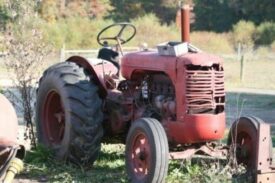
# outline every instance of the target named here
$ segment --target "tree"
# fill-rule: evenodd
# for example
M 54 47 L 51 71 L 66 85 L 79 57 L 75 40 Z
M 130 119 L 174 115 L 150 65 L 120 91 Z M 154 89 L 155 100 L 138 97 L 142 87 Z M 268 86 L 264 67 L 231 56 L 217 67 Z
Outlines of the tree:
M 178 0 L 149 0 L 151 1 L 145 0 L 110 0 L 111 4 L 114 8 L 111 12 L 111 16 L 108 17 L 114 18 L 117 21 L 128 21 L 132 19 L 144 16 L 146 14 L 154 13 L 163 23 L 169 23 L 176 20 L 175 19 L 176 15 L 178 6 Z M 190 1 L 192 0 L 188 0 L 188 2 Z
M 60 12 L 58 8 L 58 2 L 55 0 L 43 0 L 40 6 L 40 9 L 41 17 L 47 21 L 48 22 L 54 23 L 59 16 L 60 18 Z
M 109 0 L 90 0 L 90 6 L 89 11 L 90 17 L 101 18 L 107 16 L 108 11 L 112 10 L 112 6 L 110 4 Z
M 42 17 L 49 22 L 53 22 L 57 19 L 71 17 L 81 17 L 100 18 L 106 16 L 106 14 L 111 8 L 109 0 L 57 0 L 59 1 L 53 0 L 43 0 L 40 5 L 40 12 Z
M 243 1 L 237 0 L 194 0 L 195 6 L 194 11 L 196 15 L 196 20 L 194 28 L 198 30 L 212 30 L 220 32 L 227 31 L 231 29 L 234 24 L 241 20 L 251 21 L 258 25 L 264 21 L 275 21 L 275 4 L 273 0 L 241 0 Z
M 13 16 L 11 22 L 14 23 L 10 25 L 5 32 L 5 47 L 7 54 L 5 58 L 5 64 L 10 74 L 10 76 L 13 81 L 15 87 L 19 93 L 19 95 L 14 94 L 10 92 L 12 101 L 23 113 L 23 119 L 27 126 L 27 130 L 32 129 L 29 131 L 32 138 L 33 145 L 35 139 L 33 130 L 33 100 L 35 93 L 34 86 L 40 76 L 43 69 L 43 62 L 44 58 L 49 52 L 49 48 L 43 41 L 43 36 L 42 32 L 39 28 L 39 18 L 36 11 L 37 5 L 34 0 L 7 0 L 7 9 Z
M 10 19 L 10 17 L 6 8 L 3 0 L 0 0 L 0 31 L 4 31 L 8 22 Z
M 242 20 L 233 26 L 233 37 L 235 46 L 237 47 L 238 44 L 241 44 L 243 48 L 250 48 L 254 46 L 254 40 L 256 29 L 255 25 L 253 22 L 249 21 Z
M 209 30 L 220 32 L 227 31 L 231 29 L 233 24 L 238 21 L 237 20 L 237 19 L 234 15 L 234 11 L 229 7 L 228 2 L 227 0 L 206 0 L 202 1 L 198 0 L 194 0 L 195 5 L 194 10 L 195 15 L 196 17 L 194 27 L 195 30 Z
M 238 20 L 242 19 L 251 21 L 258 25 L 262 22 L 267 21 L 274 21 L 275 19 L 275 4 L 273 0 L 241 0 L 243 1 L 235 0 L 229 0 L 228 3 L 230 7 L 234 12 L 236 17 L 238 17 Z
M 110 16 L 107 17 L 112 18 L 116 21 L 129 21 L 129 20 L 137 17 L 142 16 L 145 14 L 145 11 L 143 7 L 143 3 L 141 1 L 137 0 L 110 0 L 111 4 L 114 8 L 110 13 Z

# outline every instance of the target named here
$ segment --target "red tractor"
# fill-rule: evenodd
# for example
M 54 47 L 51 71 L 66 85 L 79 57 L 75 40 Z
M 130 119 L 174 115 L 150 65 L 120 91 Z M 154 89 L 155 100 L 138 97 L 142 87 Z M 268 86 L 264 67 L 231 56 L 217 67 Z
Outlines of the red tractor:
M 15 175 L 20 172 L 23 168 L 23 163 L 22 159 L 24 158 L 25 154 L 25 150 L 23 146 L 18 144 L 17 139 L 17 129 L 18 131 L 17 117 L 14 109 L 10 102 L 1 94 L 0 95 L 0 182 L 7 183 L 11 183 Z
M 56 64 L 47 69 L 40 80 L 37 92 L 37 101 L 36 118 L 39 141 L 54 150 L 56 157 L 73 162 L 80 165 L 89 165 L 97 159 L 102 141 L 110 143 L 122 142 L 126 144 L 126 166 L 128 176 L 131 182 L 164 182 L 168 169 L 168 158 L 177 159 L 186 158 L 196 154 L 200 154 L 218 157 L 227 157 L 233 145 L 238 164 L 243 163 L 248 169 L 253 171 L 257 169 L 258 130 L 260 119 L 244 117 L 235 122 L 231 130 L 228 146 L 219 146 L 214 142 L 223 138 L 226 125 L 225 120 L 225 105 L 224 72 L 222 60 L 218 57 L 198 51 L 195 47 L 188 44 L 186 53 L 178 56 L 145 50 L 123 55 L 121 45 L 129 41 L 135 36 L 136 28 L 130 23 L 118 23 L 105 28 L 98 34 L 97 41 L 103 47 L 99 52 L 97 59 L 88 59 L 78 56 L 72 56 L 64 62 Z M 183 41 L 189 40 L 188 8 L 183 8 L 183 24 L 187 19 L 187 25 L 183 31 Z M 171 42 L 161 49 L 165 52 L 180 44 Z M 119 29 L 118 34 L 114 36 L 104 35 L 108 29 Z M 269 158 L 267 164 L 271 164 L 270 154 L 266 153 Z M 117 60 L 120 51 L 122 58 Z M 267 145 L 271 144 L 268 138 Z

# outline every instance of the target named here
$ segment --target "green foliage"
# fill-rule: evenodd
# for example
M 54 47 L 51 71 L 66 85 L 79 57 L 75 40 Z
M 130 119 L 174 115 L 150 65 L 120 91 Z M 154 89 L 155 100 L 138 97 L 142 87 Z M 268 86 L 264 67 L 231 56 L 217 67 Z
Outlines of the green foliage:
M 111 0 L 111 5 L 116 8 L 114 8 L 111 12 L 111 16 L 110 14 L 109 18 L 114 18 L 115 21 L 128 21 L 139 16 L 143 16 L 145 13 L 142 2 L 138 1 L 133 1 L 135 2 L 128 0 L 123 1 L 119 0 Z
M 237 0 L 203 0 L 205 1 L 198 0 L 194 0 L 195 6 L 194 10 L 196 17 L 196 21 L 194 27 L 197 30 L 209 30 L 221 32 L 230 30 L 234 24 L 240 20 L 245 19 L 243 20 L 251 21 L 256 24 L 259 24 L 264 21 L 275 21 L 275 5 L 272 0 L 245 0 L 241 1 Z
M 53 152 L 44 146 L 40 144 L 38 144 L 36 148 L 31 151 L 28 151 L 24 160 L 25 160 L 26 163 L 34 163 L 34 164 L 42 162 L 46 162 L 52 159 L 53 157 Z
M 55 48 L 60 49 L 64 43 L 68 49 L 85 49 L 98 48 L 99 46 L 97 43 L 96 37 L 100 30 L 109 25 L 113 23 L 113 22 L 109 20 L 95 19 L 91 19 L 79 17 L 72 17 L 58 20 L 54 23 L 45 23 L 42 25 L 44 32 L 46 41 L 55 46 Z M 178 30 L 175 25 L 161 25 L 160 20 L 153 14 L 149 14 L 142 17 L 135 19 L 131 21 L 137 28 L 137 34 L 135 38 L 131 41 L 125 46 L 138 46 L 142 43 L 146 42 L 150 47 L 154 47 L 159 43 L 171 40 L 180 40 L 180 34 Z M 113 30 L 107 33 L 114 35 L 113 36 L 117 34 L 116 30 Z M 154 27 L 154 29 L 151 28 Z
M 236 48 L 239 43 L 244 47 L 250 47 L 254 45 L 254 40 L 256 28 L 253 22 L 249 21 L 242 20 L 233 26 L 233 40 Z
M 275 23 L 273 22 L 265 22 L 261 23 L 257 28 L 256 37 L 256 43 L 260 45 L 270 45 L 274 40 L 275 42 Z
M 117 0 L 110 0 L 111 4 L 114 8 L 111 12 L 110 18 L 112 18 L 116 21 L 129 21 L 130 19 L 134 19 L 151 13 L 155 14 L 161 21 L 162 22 L 169 23 L 175 20 L 177 8 L 177 5 L 178 1 L 176 0 L 141 0 L 142 1 L 134 0 L 123 0 L 125 1 Z
M 58 17 L 60 12 L 59 13 L 58 6 L 58 2 L 54 0 L 45 0 L 41 2 L 40 7 L 40 11 L 41 17 L 47 21 L 48 22 L 53 22 L 51 23 L 55 22 Z
M 57 21 L 54 23 L 45 23 L 43 26 L 44 33 L 46 41 L 53 45 L 54 45 L 55 48 L 60 49 L 64 43 L 66 46 L 66 48 L 77 49 L 81 49 L 96 48 L 100 45 L 97 44 L 96 37 L 97 33 L 104 27 L 112 23 L 111 21 L 105 21 L 98 19 L 91 19 L 79 17 L 72 17 L 65 19 L 61 19 Z
M 229 0 L 227 1 L 230 7 L 234 11 L 234 15 L 239 19 L 237 20 L 243 19 L 251 21 L 258 25 L 259 24 L 264 21 L 274 21 L 275 19 L 275 5 L 273 0 L 241 0 L 243 1 L 235 0 Z
M 40 12 L 42 17 L 46 20 L 50 22 L 63 17 L 75 17 L 82 16 L 80 17 L 98 18 L 107 17 L 116 21 L 127 21 L 152 13 L 158 17 L 162 23 L 172 23 L 175 19 L 179 0 L 102 0 L 65 0 L 58 1 L 50 0 L 43 0 L 41 3 Z M 235 0 L 206 0 L 202 1 L 198 0 L 185 0 L 182 2 L 196 5 L 195 6 L 194 11 L 196 19 L 195 23 L 193 27 L 196 30 L 207 30 L 222 32 L 230 30 L 235 23 L 242 19 L 251 21 L 258 25 L 263 21 L 275 21 L 275 5 L 272 0 L 245 0 L 241 1 Z
M 4 31 L 6 26 L 10 19 L 10 17 L 6 8 L 3 3 L 0 3 L 0 31 Z
M 61 7 L 63 1 L 44 0 L 40 2 L 39 10 L 42 20 L 35 18 L 35 24 L 43 30 L 46 42 L 52 45 L 58 50 L 65 44 L 66 48 L 71 49 L 83 49 L 98 48 L 99 46 L 96 41 L 96 35 L 102 28 L 112 23 L 112 19 L 103 19 L 97 17 L 104 17 L 108 11 L 111 11 L 109 18 L 117 20 L 130 20 L 137 28 L 137 35 L 127 46 L 138 46 L 142 43 L 147 42 L 150 47 L 153 47 L 159 43 L 167 41 L 175 41 L 180 40 L 180 32 L 173 22 L 176 14 L 177 4 L 177 0 L 166 0 L 134 1 L 126 0 L 122 1 L 114 0 L 102 0 L 79 1 L 67 0 L 63 10 Z M 203 50 L 215 53 L 221 52 L 224 53 L 232 53 L 234 46 L 236 47 L 238 43 L 251 47 L 254 43 L 262 45 L 269 45 L 274 41 L 275 29 L 274 23 L 270 22 L 263 23 L 256 29 L 251 21 L 241 21 L 234 25 L 233 31 L 232 41 L 229 33 L 215 34 L 212 30 L 220 32 L 220 31 L 229 30 L 232 26 L 241 16 L 238 7 L 239 3 L 233 0 L 227 1 L 223 0 L 209 1 L 211 0 L 202 1 L 194 0 L 195 6 L 194 12 L 196 15 L 196 20 L 195 24 L 191 26 L 195 30 L 211 30 L 211 32 L 201 31 L 196 31 L 191 34 L 191 42 L 195 45 Z M 0 21 L 6 18 L 1 18 L 1 14 L 7 18 L 14 12 L 8 12 L 2 11 L 0 2 Z M 21 15 L 17 11 L 19 5 L 14 4 L 15 16 L 14 20 Z M 192 3 L 192 0 L 188 0 L 184 2 Z M 246 3 L 244 9 L 250 6 Z M 17 2 L 24 3 L 18 0 L 11 0 Z M 267 6 L 266 1 L 262 4 Z M 164 23 L 169 21 L 169 25 Z M 236 17 L 236 11 L 239 13 Z
M 198 0 L 194 0 L 195 5 L 194 10 L 195 16 L 195 20 L 194 29 L 196 30 L 200 30 L 215 31 L 220 32 L 227 31 L 231 29 L 233 24 L 237 21 L 237 17 L 234 16 L 234 10 L 231 9 L 227 0 L 203 0 L 205 1 Z
M 224 171 L 223 170 L 224 166 L 222 161 L 206 160 L 201 159 L 197 158 L 199 159 L 188 160 L 184 160 L 172 161 L 169 164 L 169 176 L 167 177 L 167 181 L 169 182 L 178 183 L 185 182 L 202 183 L 206 183 L 211 182 L 216 183 L 225 182 L 223 183 L 229 182 L 227 183 L 231 182 L 230 177 L 227 176 L 231 173 Z
M 52 152 L 49 151 L 42 146 L 38 146 L 38 148 L 31 152 L 27 154 L 25 161 L 26 162 L 25 169 L 23 173 L 28 175 L 33 179 L 41 179 L 41 177 L 48 182 L 89 182 L 93 183 L 102 182 L 127 182 L 126 177 L 124 161 L 124 146 L 117 144 L 115 145 L 103 145 L 101 154 L 99 158 L 95 163 L 92 169 L 87 169 L 85 170 L 69 163 L 66 163 L 55 160 L 52 156 Z

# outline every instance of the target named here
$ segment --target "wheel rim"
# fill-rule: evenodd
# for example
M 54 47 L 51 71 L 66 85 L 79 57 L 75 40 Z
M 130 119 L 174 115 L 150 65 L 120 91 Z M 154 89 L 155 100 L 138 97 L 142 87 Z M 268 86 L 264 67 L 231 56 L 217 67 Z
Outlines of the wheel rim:
M 148 175 L 150 164 L 151 154 L 150 145 L 147 138 L 145 134 L 139 131 L 134 137 L 132 143 L 133 141 L 132 146 L 130 151 L 131 153 L 131 164 L 134 175 L 138 180 L 144 179 L 146 175 Z
M 55 91 L 51 91 L 47 94 L 43 111 L 43 126 L 48 143 L 53 144 L 60 144 L 64 136 L 65 126 L 65 114 L 60 95 Z

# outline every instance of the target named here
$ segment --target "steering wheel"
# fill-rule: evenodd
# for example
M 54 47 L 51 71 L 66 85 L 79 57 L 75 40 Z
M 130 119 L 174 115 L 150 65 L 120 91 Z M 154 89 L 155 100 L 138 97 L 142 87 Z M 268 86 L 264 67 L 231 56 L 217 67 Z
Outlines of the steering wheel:
M 114 40 L 118 43 L 116 44 L 107 44 L 110 46 L 115 46 L 124 44 L 130 41 L 136 34 L 136 28 L 133 24 L 124 22 L 122 23 L 116 23 L 108 26 L 103 29 L 98 33 L 97 37 L 97 41 L 101 46 L 105 46 L 104 42 L 108 41 L 109 40 Z M 117 27 L 120 28 L 116 36 L 106 37 L 102 36 L 104 35 L 103 33 L 110 29 L 113 29 Z M 126 27 L 129 27 L 132 32 L 129 37 L 123 38 L 123 32 L 124 32 Z

